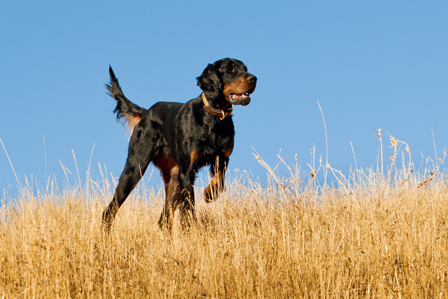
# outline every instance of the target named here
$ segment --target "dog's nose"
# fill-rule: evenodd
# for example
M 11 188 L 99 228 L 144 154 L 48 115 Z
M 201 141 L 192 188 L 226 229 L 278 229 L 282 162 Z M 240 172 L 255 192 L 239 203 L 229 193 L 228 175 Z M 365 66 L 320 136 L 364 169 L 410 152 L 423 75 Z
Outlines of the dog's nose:
M 257 77 L 251 74 L 251 75 L 248 76 L 247 79 L 249 82 L 255 84 L 257 81 Z

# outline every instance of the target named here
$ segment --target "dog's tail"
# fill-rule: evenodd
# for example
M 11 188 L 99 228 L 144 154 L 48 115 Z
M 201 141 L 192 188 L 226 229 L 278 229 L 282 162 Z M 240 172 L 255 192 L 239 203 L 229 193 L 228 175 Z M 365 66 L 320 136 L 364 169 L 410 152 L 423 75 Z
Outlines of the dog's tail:
M 133 128 L 138 124 L 147 110 L 133 103 L 128 99 L 125 96 L 113 71 L 111 66 L 109 66 L 110 80 L 111 80 L 110 84 L 106 84 L 106 88 L 107 88 L 109 92 L 108 94 L 117 101 L 117 105 L 113 112 L 117 114 L 117 120 L 122 121 L 123 124 L 126 125 L 127 129 L 130 133 L 132 135 Z

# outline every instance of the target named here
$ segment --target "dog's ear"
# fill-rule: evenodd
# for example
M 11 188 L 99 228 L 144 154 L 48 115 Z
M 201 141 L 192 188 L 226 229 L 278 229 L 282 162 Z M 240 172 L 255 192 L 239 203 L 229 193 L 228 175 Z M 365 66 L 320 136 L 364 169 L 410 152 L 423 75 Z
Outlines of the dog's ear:
M 204 91 L 208 91 L 212 97 L 219 97 L 219 94 L 222 89 L 222 83 L 218 75 L 218 72 L 216 66 L 212 64 L 209 64 L 204 70 L 201 76 L 197 77 L 197 85 Z

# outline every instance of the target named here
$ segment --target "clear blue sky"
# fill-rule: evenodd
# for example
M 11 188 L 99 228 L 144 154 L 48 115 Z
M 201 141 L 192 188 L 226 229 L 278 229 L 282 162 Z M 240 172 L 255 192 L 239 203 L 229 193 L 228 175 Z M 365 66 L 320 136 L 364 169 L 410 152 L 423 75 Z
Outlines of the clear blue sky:
M 104 84 L 108 82 L 108 65 L 112 65 L 126 95 L 137 104 L 148 108 L 157 101 L 187 101 L 201 94 L 195 79 L 208 64 L 225 57 L 241 59 L 258 78 L 258 85 L 249 106 L 235 108 L 236 144 L 230 162 L 230 169 L 247 170 L 264 180 L 266 172 L 253 157 L 253 147 L 273 166 L 278 162 L 277 154 L 293 159 L 296 153 L 303 171 L 308 171 L 307 163 L 311 163 L 311 149 L 316 145 L 316 155 L 325 157 L 325 132 L 317 100 L 324 113 L 328 132 L 329 162 L 335 168 L 347 171 L 354 162 L 350 141 L 354 148 L 358 167 L 376 166 L 379 143 L 375 135 L 381 127 L 386 140 L 387 132 L 409 144 L 417 169 L 423 158 L 435 158 L 432 127 L 439 157 L 448 142 L 448 2 L 444 1 L 2 1 L 0 5 L 0 138 L 5 145 L 21 184 L 32 178 L 44 187 L 46 175 L 56 179 L 61 186 L 64 176 L 59 160 L 77 176 L 71 150 L 75 152 L 81 178 L 84 181 L 93 145 L 92 178 L 99 179 L 98 164 L 107 165 L 107 171 L 118 178 L 123 168 L 127 152 L 127 141 L 123 128 L 112 113 L 115 101 L 106 95 Z M 17 183 L 5 153 L 0 146 L 0 190 L 13 195 L 17 190 Z

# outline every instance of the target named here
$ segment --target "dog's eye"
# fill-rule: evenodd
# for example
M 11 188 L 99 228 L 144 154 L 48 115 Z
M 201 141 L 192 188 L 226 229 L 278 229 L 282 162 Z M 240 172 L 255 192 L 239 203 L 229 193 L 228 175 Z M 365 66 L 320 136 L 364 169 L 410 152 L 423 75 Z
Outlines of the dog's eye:
M 228 65 L 227 72 L 230 73 L 234 73 L 235 71 L 235 63 L 232 63 Z

